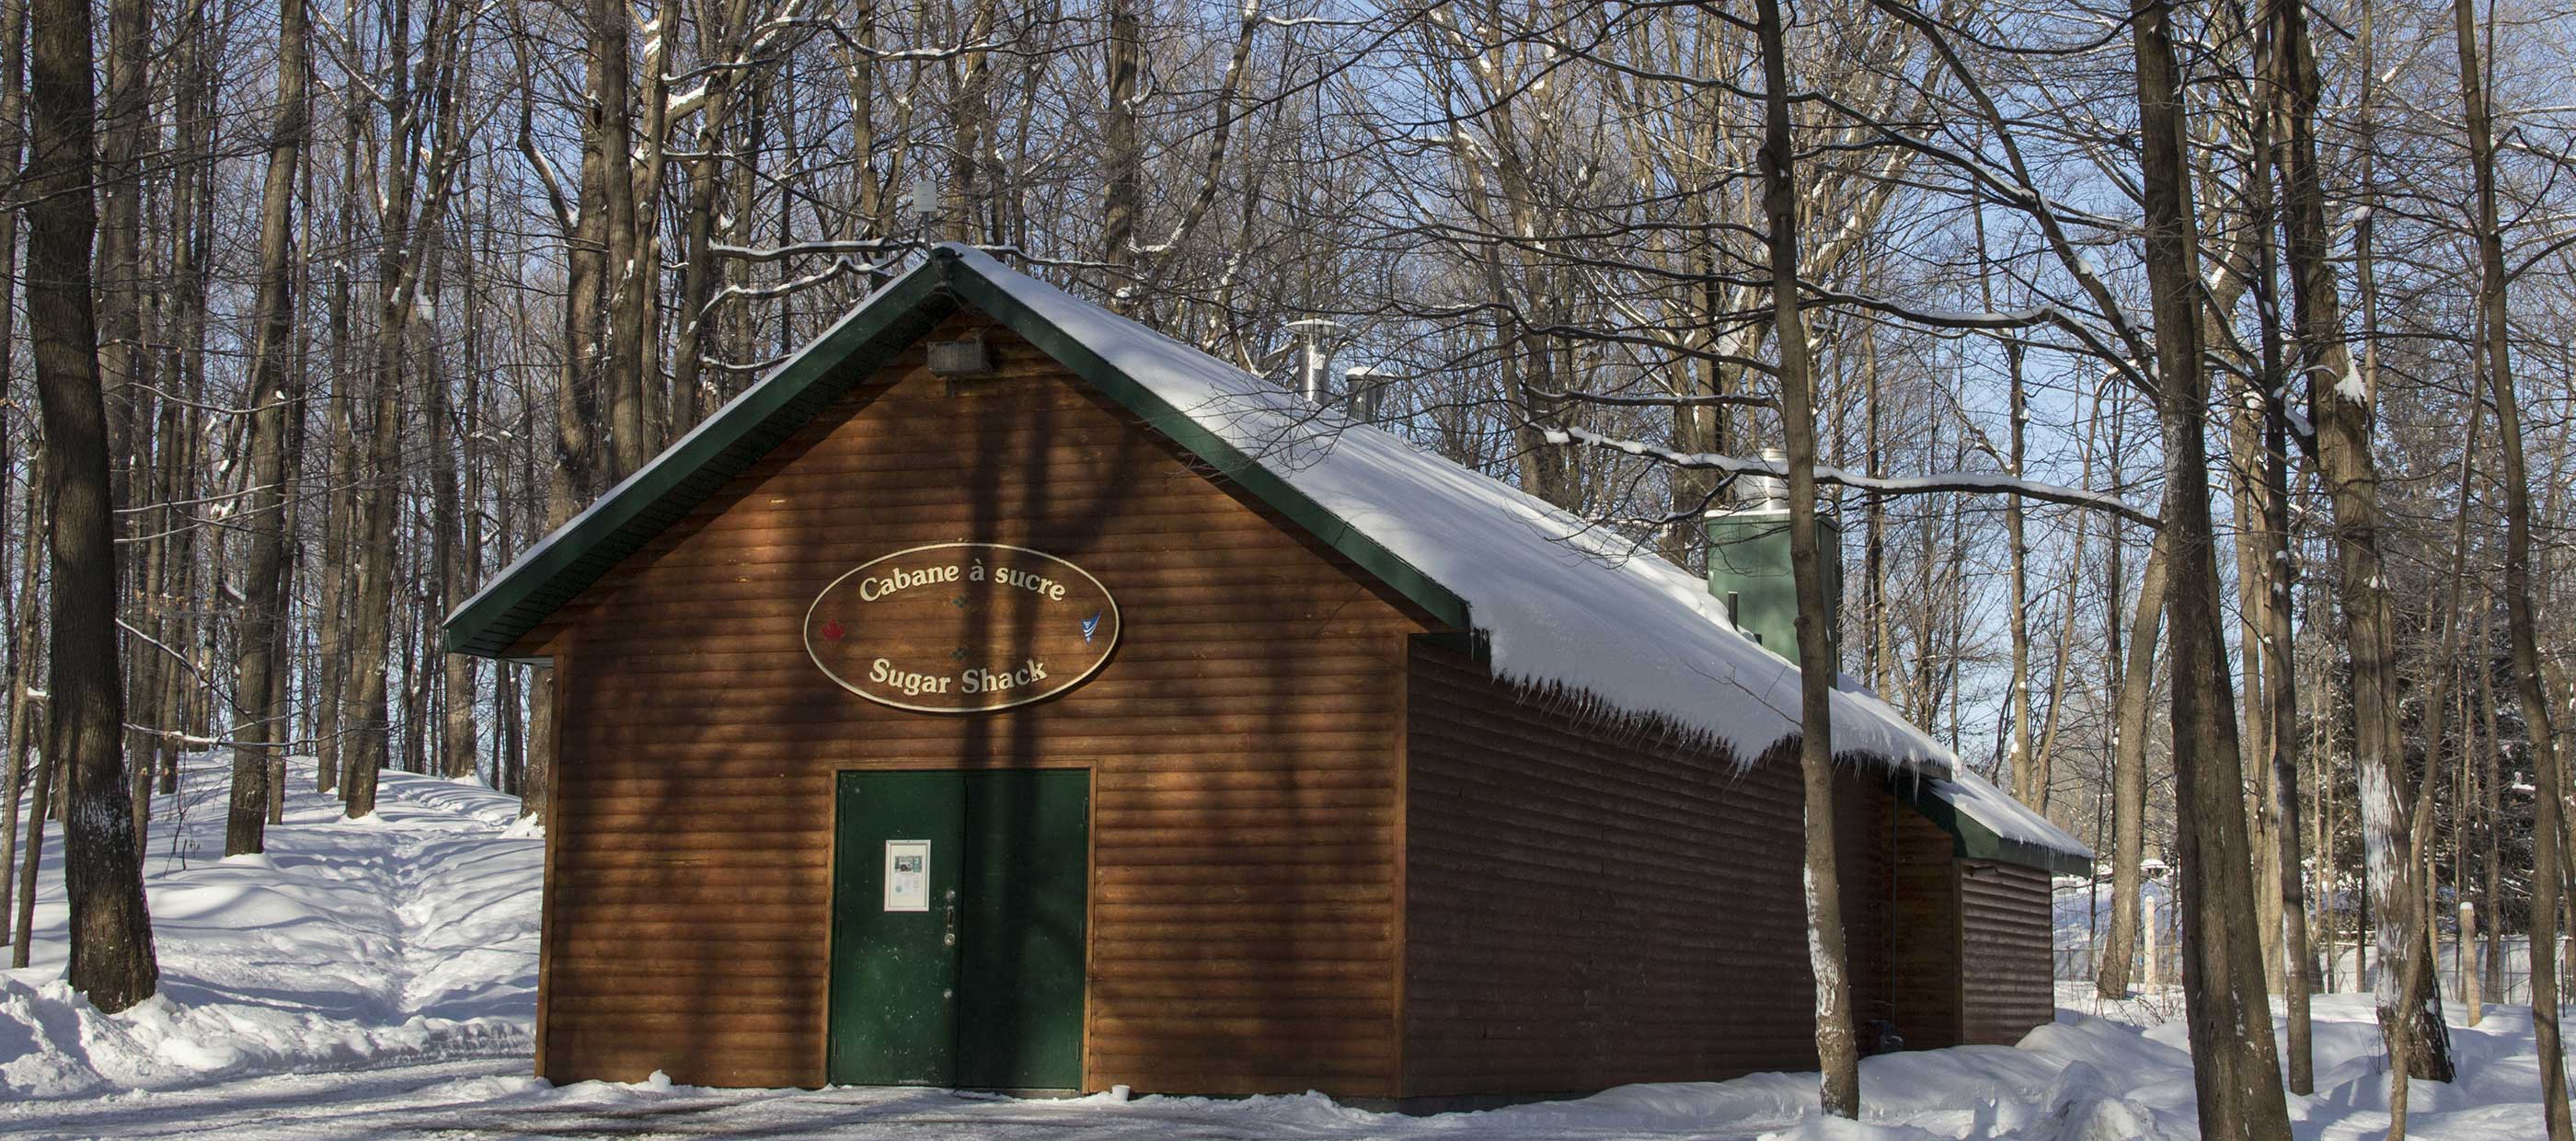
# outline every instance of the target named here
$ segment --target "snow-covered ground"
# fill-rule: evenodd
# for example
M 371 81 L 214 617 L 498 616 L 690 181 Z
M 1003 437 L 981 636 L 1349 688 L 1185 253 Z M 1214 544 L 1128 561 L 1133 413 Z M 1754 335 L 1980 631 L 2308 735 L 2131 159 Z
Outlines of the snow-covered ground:
M 378 814 L 356 822 L 341 820 L 336 801 L 307 792 L 290 797 L 286 824 L 271 828 L 266 855 L 222 858 L 228 757 L 187 757 L 182 796 L 156 796 L 146 871 L 162 976 L 162 994 L 120 1017 L 103 1016 L 60 981 L 66 948 L 58 827 L 49 827 L 29 969 L 0 973 L 0 1098 L 59 1099 L 198 1084 L 235 1075 L 468 1054 L 496 1058 L 526 1055 L 534 1013 L 535 906 L 542 870 L 542 842 L 512 831 L 518 801 L 478 785 L 386 773 Z
M 36 966 L 0 975 L 0 1136 L 252 1138 L 529 1137 L 816 1137 L 1104 1141 L 1187 1138 L 1423 1141 L 1763 1137 L 1873 1141 L 1979 1138 L 2075 1141 L 2193 1137 L 2190 1073 L 2170 1001 L 2096 1010 L 2070 990 L 2059 1020 L 2019 1045 L 1904 1054 L 1864 1062 L 1865 1123 L 1828 1122 L 1815 1115 L 1813 1075 L 1766 1074 L 1720 1083 L 1624 1087 L 1581 1101 L 1420 1118 L 1364 1112 L 1315 1096 L 1222 1100 L 1162 1098 L 1025 1101 L 923 1090 L 742 1091 L 593 1083 L 557 1088 L 528 1076 L 541 842 L 513 825 L 516 803 L 477 785 L 386 773 L 378 817 L 342 823 L 329 799 L 298 792 L 262 859 L 220 860 L 222 757 L 192 757 L 185 798 L 161 798 L 149 871 L 165 994 L 125 1015 L 101 1016 L 59 983 L 63 923 L 58 868 L 46 867 L 39 897 Z M 2538 1137 L 2537 1074 L 2527 1011 L 2492 1007 L 2481 1027 L 2454 1029 L 2465 1079 L 2453 1086 L 2415 1085 L 2413 1134 L 2436 1141 Z M 2341 1141 L 2384 1134 L 2386 1089 L 2366 998 L 2334 995 L 2318 1001 L 2318 1096 L 2291 1099 L 2301 1141 Z

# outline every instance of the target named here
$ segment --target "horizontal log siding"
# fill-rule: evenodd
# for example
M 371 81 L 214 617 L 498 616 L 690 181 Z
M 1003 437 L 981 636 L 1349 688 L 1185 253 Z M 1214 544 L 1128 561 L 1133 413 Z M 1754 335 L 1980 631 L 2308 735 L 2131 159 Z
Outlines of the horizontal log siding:
M 2050 879 L 2045 872 L 2016 865 L 1976 860 L 1959 862 L 1963 958 L 1963 1041 L 1972 1044 L 2016 1045 L 2031 1029 L 2054 1020 Z
M 1802 798 L 1795 760 L 1781 759 L 1738 773 L 1727 756 L 1626 740 L 1525 702 L 1468 659 L 1423 644 L 1414 649 L 1408 699 L 1405 1057 L 1407 1096 L 1436 1097 L 1588 1091 L 1629 1082 L 1716 1079 L 1764 1069 L 1814 1068 L 1813 1004 L 1800 881 Z M 1886 852 L 1868 826 L 1885 820 L 1883 787 L 1855 776 L 1847 806 L 1845 896 L 1853 901 L 1863 1004 L 1883 1003 L 1887 911 Z
M 1837 855 L 1854 1024 L 1863 1030 L 1860 1042 L 1864 1050 L 1872 1047 L 1871 1023 L 1894 1021 L 1895 881 L 1894 822 L 1901 809 L 1876 773 L 1853 772 L 1842 784 L 1837 802 Z M 1783 768 L 1794 768 L 1793 760 L 1783 759 Z
M 983 325 L 1002 377 L 953 383 L 926 374 L 917 349 L 898 359 L 563 610 L 562 759 L 552 824 L 543 1059 L 549 1078 L 638 1080 L 658 1068 L 685 1084 L 815 1086 L 823 1081 L 834 772 L 1027 765 L 1092 769 L 1095 807 L 1086 1083 L 1196 1092 L 1306 1090 L 1381 1097 L 1394 1093 L 1399 708 L 1404 646 L 1423 623 L 1284 521 L 1194 474 L 1177 452 L 1007 331 Z M 827 583 L 862 562 L 908 546 L 961 540 L 1027 545 L 1077 562 L 1108 586 L 1123 611 L 1123 642 L 1098 676 L 1059 700 L 963 718 L 902 712 L 842 692 L 809 661 L 800 642 L 804 609 Z M 963 314 L 934 336 L 957 337 L 979 326 Z
M 1952 837 L 1920 814 L 1909 810 L 1893 813 L 1897 864 L 1895 872 L 1895 923 L 1902 936 L 1895 944 L 1892 963 L 1897 1029 L 1910 1049 L 1945 1048 L 1961 1044 L 1961 954 L 1958 880 Z

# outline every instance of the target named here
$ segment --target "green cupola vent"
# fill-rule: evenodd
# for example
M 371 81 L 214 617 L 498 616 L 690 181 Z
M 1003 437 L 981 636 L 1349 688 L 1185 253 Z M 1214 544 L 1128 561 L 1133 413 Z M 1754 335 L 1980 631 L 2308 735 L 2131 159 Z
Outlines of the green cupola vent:
M 1789 507 L 1785 480 L 1779 476 L 1750 475 L 1737 478 L 1735 503 L 1707 512 L 1704 522 L 1707 544 L 1707 585 L 1738 630 L 1769 651 L 1800 665 L 1796 629 L 1797 608 L 1788 534 Z M 1824 556 L 1831 646 L 1837 661 L 1827 665 L 1838 671 L 1841 590 L 1841 534 L 1838 522 L 1831 514 L 1818 514 L 1820 552 Z M 1776 465 L 1785 465 L 1785 452 L 1764 448 L 1760 457 Z

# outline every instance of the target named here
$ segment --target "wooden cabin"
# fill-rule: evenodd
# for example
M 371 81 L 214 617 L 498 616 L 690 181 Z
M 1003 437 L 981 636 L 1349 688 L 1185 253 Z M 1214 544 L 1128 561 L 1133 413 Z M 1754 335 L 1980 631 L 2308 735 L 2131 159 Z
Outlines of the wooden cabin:
M 1573 1094 L 1631 1082 L 1711 1079 L 1815 1064 L 1800 863 L 1795 669 L 1736 628 L 1702 581 L 1523 494 L 1335 414 L 962 247 L 941 247 L 524 556 L 447 620 L 451 650 L 554 666 L 536 1069 L 554 1081 L 646 1078 L 719 1086 L 867 1084 L 1228 1094 L 1307 1091 L 1415 1106 Z M 2048 871 L 2085 862 L 2082 845 L 1998 793 L 1864 691 L 1836 693 L 1843 890 L 1864 1040 L 1915 1047 L 2010 1041 L 2052 1017 Z

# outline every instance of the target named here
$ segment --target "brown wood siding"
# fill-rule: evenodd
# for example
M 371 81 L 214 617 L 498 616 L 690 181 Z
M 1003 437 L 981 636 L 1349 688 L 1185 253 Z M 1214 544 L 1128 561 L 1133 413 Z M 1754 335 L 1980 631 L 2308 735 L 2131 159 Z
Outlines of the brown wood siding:
M 1422 645 L 1411 655 L 1406 843 L 1405 1094 L 1426 1097 L 1585 1091 L 1629 1082 L 1716 1079 L 1763 1069 L 1814 1067 L 1813 1006 L 1800 878 L 1802 802 L 1795 760 L 1781 757 L 1739 773 L 1726 756 L 1628 740 L 1528 703 L 1467 658 Z M 1887 796 L 1875 783 L 1855 775 L 1844 850 L 1853 853 L 1845 898 L 1885 900 L 1888 857 L 1869 825 L 1887 818 L 1865 801 Z M 1853 924 L 1860 946 L 1883 947 L 1891 912 L 1863 901 Z M 1866 981 L 1867 1002 L 1883 1002 L 1884 983 Z
M 1873 1036 L 1865 1032 L 1872 1022 L 1893 1022 L 1895 1013 L 1894 962 L 1896 932 L 1894 820 L 1901 809 L 1875 776 L 1854 768 L 1837 801 L 1837 855 L 1848 967 L 1852 986 L 1852 1012 L 1855 1025 L 1864 1028 L 1860 1046 L 1870 1049 Z M 1794 768 L 1794 758 L 1783 758 L 1781 767 Z
M 986 326 L 1000 378 L 951 383 L 924 372 L 916 346 L 561 611 L 561 755 L 550 831 L 542 1056 L 549 1078 L 636 1080 L 659 1068 L 685 1084 L 815 1086 L 823 1081 L 834 772 L 1030 765 L 1091 768 L 1095 778 L 1085 1083 L 1204 1093 L 1319 1088 L 1358 1097 L 1396 1093 L 1401 697 L 1406 642 L 1423 620 L 1274 514 L 1194 474 L 1177 451 L 1008 331 Z M 1029 546 L 1077 562 L 1113 591 L 1126 624 L 1122 644 L 1098 676 L 1062 698 L 1001 713 L 956 717 L 896 711 L 838 689 L 804 654 L 800 621 L 815 593 L 855 565 L 902 548 L 964 539 Z M 935 336 L 956 337 L 982 320 L 962 313 Z
M 1972 1044 L 2016 1045 L 2032 1028 L 2053 1021 L 2054 1011 L 2050 880 L 2046 872 L 2011 864 L 1974 860 L 1957 862 L 1962 909 L 1963 993 L 1962 1042 Z
M 1909 1049 L 1943 1048 L 1961 1044 L 1961 952 L 1958 883 L 1951 836 L 1913 810 L 1893 812 L 1897 859 L 1895 875 L 1896 926 L 1901 935 L 1895 940 L 1892 969 L 1896 999 L 1895 1024 Z

